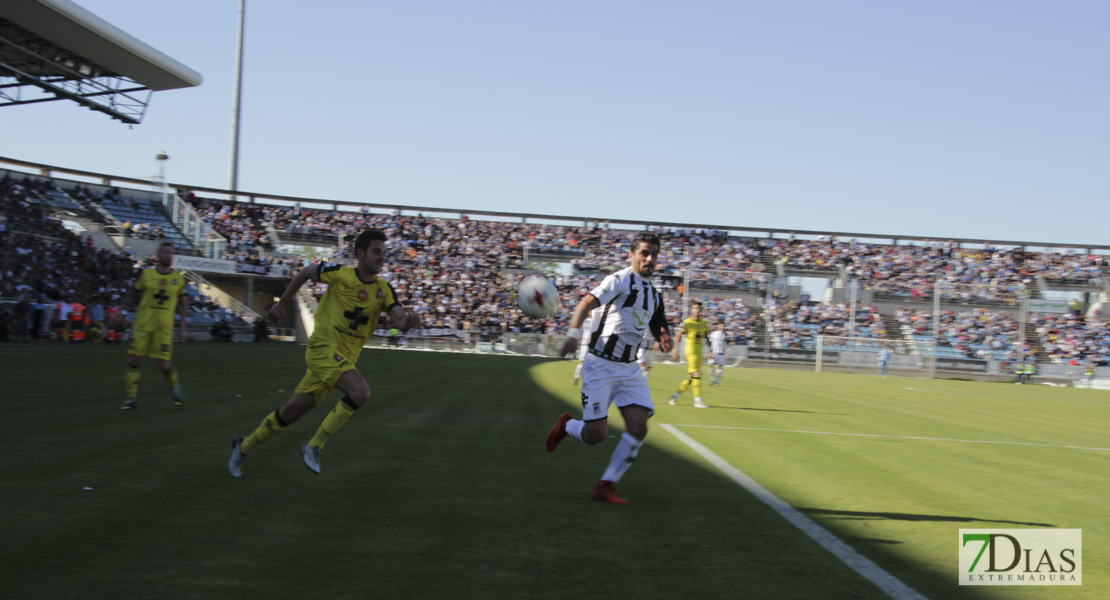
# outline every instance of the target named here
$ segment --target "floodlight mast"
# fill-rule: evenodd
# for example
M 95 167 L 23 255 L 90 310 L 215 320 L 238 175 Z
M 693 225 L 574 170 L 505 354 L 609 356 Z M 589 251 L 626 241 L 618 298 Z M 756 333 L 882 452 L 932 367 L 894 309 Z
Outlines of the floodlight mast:
M 169 158 L 168 154 L 164 150 L 155 156 L 156 159 L 159 165 L 159 171 L 158 180 L 162 197 L 162 202 L 163 206 L 169 208 L 171 204 L 169 197 L 169 191 L 165 171 L 165 165 Z
M 240 0 L 239 5 L 238 31 L 236 57 L 235 80 L 233 91 L 232 126 L 228 189 L 234 192 L 238 190 L 238 167 L 240 132 L 242 73 L 244 41 L 245 9 L 246 0 Z M 229 200 L 235 200 L 237 196 L 231 195 Z

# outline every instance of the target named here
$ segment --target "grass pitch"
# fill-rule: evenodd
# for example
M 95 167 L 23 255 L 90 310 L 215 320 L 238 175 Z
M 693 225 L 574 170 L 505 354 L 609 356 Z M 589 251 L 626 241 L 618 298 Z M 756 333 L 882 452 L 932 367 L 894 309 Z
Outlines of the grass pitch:
M 659 426 L 671 423 L 911 587 L 929 598 L 1101 598 L 1110 585 L 1106 468 L 1110 454 L 1110 393 L 1102 391 L 729 368 L 721 387 L 704 386 L 708 410 L 665 404 L 684 373 L 678 366 L 660 365 L 650 375 L 657 410 L 647 444 L 619 487 L 629 506 L 592 503 L 587 496 L 606 465 L 612 442 L 589 448 L 569 439 L 552 455 L 543 450 L 543 437 L 560 412 L 580 408 L 571 361 L 367 349 L 359 363 L 372 388 L 372 398 L 327 445 L 320 477 L 305 469 L 298 454 L 338 395 L 251 455 L 238 481 L 225 471 L 232 435 L 245 435 L 286 399 L 304 371 L 302 346 L 188 343 L 177 346 L 174 358 L 189 402 L 177 409 L 153 363 L 144 364 L 138 411 L 120 411 L 125 357 L 121 346 L 0 345 L 4 404 L 0 528 L 0 598 L 668 598 L 881 598 L 887 596 Z M 1081 528 L 1085 542 L 1083 587 L 961 587 L 956 584 L 959 528 Z M 614 410 L 610 435 L 622 431 Z

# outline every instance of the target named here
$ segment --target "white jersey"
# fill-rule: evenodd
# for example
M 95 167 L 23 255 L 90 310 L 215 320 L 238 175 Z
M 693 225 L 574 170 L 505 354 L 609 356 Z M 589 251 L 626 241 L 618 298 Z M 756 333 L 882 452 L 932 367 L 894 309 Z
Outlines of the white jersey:
M 633 272 L 632 267 L 627 267 L 608 276 L 590 292 L 601 304 L 592 314 L 589 338 L 585 340 L 589 353 L 610 361 L 629 363 L 636 360 L 638 350 L 648 331 L 655 335 L 667 326 L 661 293 L 654 288 L 650 281 Z
M 707 337 L 710 345 L 711 351 L 714 355 L 722 355 L 726 353 L 727 347 L 726 338 L 723 331 L 713 330 Z

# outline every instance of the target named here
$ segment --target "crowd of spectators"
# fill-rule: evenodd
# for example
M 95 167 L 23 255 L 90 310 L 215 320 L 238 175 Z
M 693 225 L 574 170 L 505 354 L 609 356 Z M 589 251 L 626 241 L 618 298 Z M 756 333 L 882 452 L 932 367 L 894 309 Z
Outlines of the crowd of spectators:
M 848 303 L 801 303 L 793 301 L 781 301 L 772 299 L 763 306 L 764 318 L 768 320 L 772 337 L 772 344 L 786 348 L 803 348 L 812 349 L 816 344 L 817 335 L 886 338 L 887 333 L 878 309 L 873 306 L 858 306 L 852 321 L 852 312 Z
M 495 334 L 515 331 L 561 333 L 577 301 L 606 274 L 627 264 L 628 245 L 635 231 L 617 230 L 603 223 L 585 223 L 579 226 L 403 215 L 398 212 L 343 211 L 198 198 L 186 191 L 182 194 L 202 218 L 229 241 L 226 258 L 251 265 L 305 265 L 309 261 L 275 252 L 277 242 L 311 240 L 337 249 L 336 260 L 352 260 L 349 241 L 369 226 L 384 230 L 390 238 L 389 278 L 401 297 L 425 314 L 429 327 Z M 735 238 L 714 230 L 658 229 L 663 242 L 655 282 L 667 295 L 671 322 L 680 322 L 682 284 L 689 281 L 705 295 L 720 291 L 766 293 L 773 276 L 764 266 L 767 258 L 791 269 L 843 275 L 860 280 L 880 298 L 931 299 L 935 284 L 945 296 L 972 304 L 986 301 L 1016 305 L 1019 289 L 1038 275 L 1057 283 L 1100 285 L 1107 257 L 1066 252 L 1034 253 L 1006 247 L 962 248 L 951 242 L 932 241 L 894 246 L 828 238 L 812 240 Z M 93 251 L 26 200 L 29 195 L 58 191 L 52 180 L 0 180 L 0 202 L 4 208 L 0 229 L 54 229 L 57 240 L 35 246 L 36 253 L 60 258 L 18 262 L 28 244 L 8 235 L 0 246 L 0 287 L 0 296 L 18 296 L 19 291 L 58 297 L 67 293 L 120 295 L 119 280 L 129 283 L 135 260 Z M 810 347 L 815 334 L 889 337 L 875 307 L 861 307 L 849 328 L 847 304 L 788 303 L 780 300 L 765 307 L 777 342 L 788 347 Z M 516 306 L 515 293 L 527 251 L 570 263 L 570 272 L 555 279 L 563 305 L 546 323 L 525 318 Z M 943 340 L 970 357 L 985 357 L 1007 345 L 1005 315 L 984 310 L 942 315 Z M 707 298 L 707 313 L 724 322 L 733 339 L 751 339 L 760 326 L 740 299 Z M 83 202 L 96 202 L 96 194 L 81 186 L 68 192 Z M 914 328 L 932 317 L 901 309 L 910 314 Z M 213 315 L 219 307 L 201 300 L 196 309 Z M 90 288 L 89 279 L 101 268 L 109 274 Z M 132 234 L 144 226 L 135 222 Z
M 1061 314 L 1038 314 L 1033 315 L 1033 321 L 1046 353 L 1055 360 L 1062 362 L 1094 362 L 1105 364 L 1110 363 L 1110 328 L 1105 321 L 1089 319 L 1075 313 Z
M 1021 286 L 1030 284 L 1035 276 L 1040 275 L 1050 282 L 1098 287 L 1102 285 L 1102 267 L 1107 264 L 1106 256 L 1078 254 L 1071 250 L 1035 253 L 1006 247 L 963 248 L 950 241 L 928 241 L 894 246 L 831 238 L 814 240 L 787 239 L 763 241 L 763 247 L 779 262 L 792 269 L 844 273 L 847 277 L 861 280 L 880 297 L 916 299 L 931 298 L 936 284 L 946 299 L 967 302 L 994 301 L 1012 305 L 1017 303 Z
M 1013 360 L 1017 354 L 1014 347 L 1019 337 L 1020 325 L 1009 313 L 985 308 L 978 308 L 959 312 L 950 310 L 942 311 L 938 323 L 938 348 L 951 348 L 962 358 Z M 904 333 L 913 339 L 933 341 L 933 315 L 931 309 L 909 309 L 899 306 L 895 312 L 895 317 L 902 325 Z

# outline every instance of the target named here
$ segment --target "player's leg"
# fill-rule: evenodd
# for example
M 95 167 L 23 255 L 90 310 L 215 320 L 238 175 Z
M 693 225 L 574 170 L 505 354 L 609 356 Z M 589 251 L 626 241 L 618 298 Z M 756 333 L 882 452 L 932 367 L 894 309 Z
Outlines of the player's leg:
M 605 441 L 607 432 L 607 416 L 611 394 L 612 377 L 609 372 L 611 368 L 611 362 L 591 356 L 586 359 L 583 369 L 581 397 L 582 401 L 582 419 L 573 419 L 570 413 L 563 413 L 548 433 L 546 440 L 546 448 L 548 452 L 554 451 L 565 437 L 570 436 L 581 442 L 591 445 Z
M 622 435 L 610 457 L 610 462 L 592 496 L 596 500 L 612 503 L 623 504 L 627 502 L 616 495 L 615 486 L 637 457 L 648 432 L 648 420 L 654 412 L 649 390 L 642 379 L 637 382 L 630 382 L 616 391 L 614 401 L 620 410 L 625 423 L 626 431 Z
M 358 371 L 353 368 L 342 373 L 336 381 L 334 387 L 346 395 L 337 403 L 323 421 L 314 435 L 306 445 L 310 450 L 315 449 L 317 454 L 327 441 L 328 437 L 336 432 L 346 423 L 356 410 L 368 401 L 370 396 L 370 389 L 366 381 Z
M 670 397 L 668 403 L 671 405 L 675 405 L 679 396 L 692 386 L 695 399 L 695 405 L 702 404 L 701 399 L 700 366 L 700 358 L 695 355 L 686 354 L 686 362 L 688 373 L 687 378 L 683 380 L 680 384 L 677 392 Z
M 669 398 L 669 405 L 675 405 L 679 396 L 692 386 L 694 380 L 692 373 L 688 372 L 688 376 L 680 384 L 677 391 Z
M 689 376 L 694 397 L 694 407 L 703 408 L 707 407 L 701 396 L 701 356 L 687 356 L 687 362 L 690 369 Z
M 129 410 L 137 408 L 137 396 L 143 358 L 147 354 L 151 338 L 150 332 L 144 331 L 135 331 L 133 340 L 128 349 L 129 356 L 125 376 L 125 400 L 120 409 Z
M 294 393 L 284 405 L 271 413 L 267 414 L 255 431 L 245 438 L 236 436 L 232 441 L 232 452 L 228 465 L 229 471 L 233 477 L 240 477 L 242 464 L 249 454 L 253 453 L 256 447 L 274 438 L 316 405 L 317 393 L 303 393 L 299 391 Z M 321 388 L 318 393 L 328 393 L 331 389 Z
M 157 361 L 158 366 L 171 391 L 171 399 L 177 407 L 184 404 L 185 398 L 180 386 L 177 373 L 172 364 L 173 336 L 172 332 L 156 332 L 150 336 L 150 343 L 148 347 L 148 355 Z
M 270 413 L 264 418 L 255 431 L 244 439 L 241 449 L 244 454 L 251 454 L 257 446 L 271 440 L 299 419 L 316 405 L 316 393 L 301 393 L 298 389 L 283 406 Z
M 240 447 L 241 452 L 245 455 L 252 453 L 258 445 L 269 441 L 285 430 L 289 426 L 297 421 L 332 391 L 331 386 L 320 380 L 312 370 L 308 370 L 289 399 L 285 404 L 265 417 L 253 433 L 242 440 Z
M 185 398 L 180 386 L 177 372 L 170 360 L 158 360 L 158 366 L 171 391 L 171 396 L 173 401 L 176 406 L 183 406 Z

